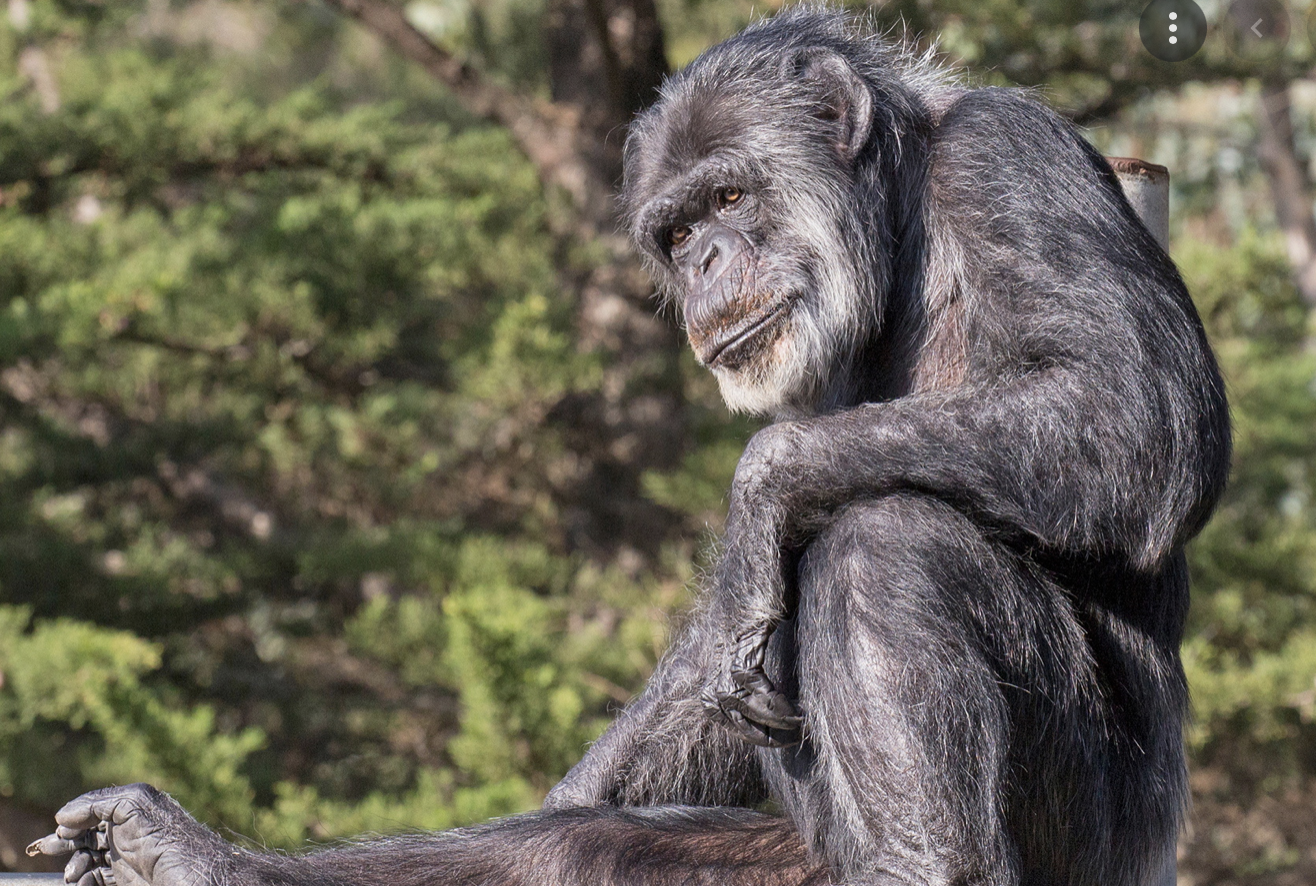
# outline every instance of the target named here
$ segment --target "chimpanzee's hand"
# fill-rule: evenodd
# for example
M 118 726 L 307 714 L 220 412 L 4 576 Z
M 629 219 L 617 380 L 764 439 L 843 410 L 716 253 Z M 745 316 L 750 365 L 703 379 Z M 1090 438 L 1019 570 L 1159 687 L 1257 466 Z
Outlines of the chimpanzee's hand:
M 772 625 L 762 624 L 733 637 L 730 647 L 719 650 L 719 670 L 715 676 L 715 682 L 704 695 L 704 703 L 721 713 L 733 733 L 754 744 L 765 747 L 788 747 L 801 741 L 802 720 L 793 704 L 765 674 L 764 658 L 773 629 Z
M 792 515 L 792 491 L 801 485 L 800 429 L 795 423 L 783 422 L 765 428 L 752 438 L 736 468 L 722 558 L 719 562 L 713 603 L 721 622 L 717 666 L 703 700 L 724 715 L 732 731 L 754 744 L 775 748 L 798 743 L 802 720 L 791 701 L 776 687 L 763 668 L 771 634 L 785 614 L 785 578 L 783 573 L 782 550 L 787 531 L 798 515 Z
M 235 881 L 236 865 L 243 853 L 196 821 L 172 798 L 146 783 L 90 791 L 68 803 L 56 813 L 57 831 L 27 846 L 28 855 L 72 855 L 64 871 L 65 883 L 81 886 L 200 886 Z

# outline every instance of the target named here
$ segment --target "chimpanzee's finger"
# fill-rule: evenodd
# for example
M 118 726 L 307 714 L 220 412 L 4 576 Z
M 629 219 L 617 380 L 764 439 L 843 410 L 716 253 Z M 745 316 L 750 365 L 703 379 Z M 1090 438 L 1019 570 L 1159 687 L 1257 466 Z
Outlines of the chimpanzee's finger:
M 724 722 L 733 734 L 750 743 L 762 747 L 772 747 L 767 729 L 746 719 L 738 711 L 723 707 Z
M 163 794 L 147 784 L 133 784 L 128 786 L 107 788 L 90 791 L 65 804 L 55 815 L 57 822 L 71 828 L 93 829 L 103 821 L 121 825 L 132 816 L 158 803 Z
M 785 730 L 795 730 L 801 727 L 803 720 L 789 700 L 781 692 L 775 690 L 754 692 L 740 699 L 737 708 L 747 719 L 771 728 Z
M 77 883 L 86 873 L 95 867 L 99 866 L 100 859 L 87 850 L 81 850 L 74 853 L 64 869 L 64 881 L 69 884 Z
M 802 719 L 790 726 L 791 720 L 784 720 L 786 726 L 774 726 L 764 722 L 751 712 L 744 697 L 737 695 L 727 695 L 721 701 L 721 710 L 732 731 L 743 739 L 760 747 L 779 748 L 787 747 L 800 743 L 803 738 Z
M 34 841 L 26 847 L 26 854 L 33 857 L 38 855 L 57 856 L 69 854 L 83 847 L 83 842 L 62 838 L 55 834 L 52 834 Z
M 762 671 L 748 671 L 736 670 L 731 676 L 736 689 L 727 695 L 727 702 L 751 721 L 773 728 L 790 730 L 799 728 L 803 721 L 794 705 L 766 676 Z

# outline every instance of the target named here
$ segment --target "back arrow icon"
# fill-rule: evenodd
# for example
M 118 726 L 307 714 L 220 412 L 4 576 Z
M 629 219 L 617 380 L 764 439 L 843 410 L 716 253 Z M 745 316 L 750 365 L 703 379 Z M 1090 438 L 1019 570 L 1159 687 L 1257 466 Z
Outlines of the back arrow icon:
M 1258 25 L 1262 24 L 1263 20 L 1264 19 L 1260 18 L 1251 26 L 1250 30 L 1255 34 L 1257 38 L 1262 39 L 1263 35 L 1258 29 Z

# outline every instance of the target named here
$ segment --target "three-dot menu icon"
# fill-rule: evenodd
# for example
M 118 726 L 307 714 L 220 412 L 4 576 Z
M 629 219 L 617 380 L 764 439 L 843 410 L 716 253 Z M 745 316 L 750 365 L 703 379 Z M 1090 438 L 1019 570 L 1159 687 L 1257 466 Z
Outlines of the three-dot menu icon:
M 1139 30 L 1142 43 L 1153 56 L 1163 61 L 1172 62 L 1185 60 L 1197 52 L 1205 41 L 1207 30 L 1206 18 L 1200 7 L 1192 0 L 1153 0 L 1144 10 L 1140 19 Z

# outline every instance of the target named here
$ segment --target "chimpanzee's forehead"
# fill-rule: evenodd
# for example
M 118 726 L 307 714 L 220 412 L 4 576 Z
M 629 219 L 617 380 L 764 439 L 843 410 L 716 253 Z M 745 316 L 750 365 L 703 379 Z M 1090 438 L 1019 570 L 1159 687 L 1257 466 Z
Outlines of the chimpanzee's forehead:
M 651 149 L 658 148 L 666 161 L 685 168 L 711 154 L 747 149 L 761 128 L 779 128 L 772 125 L 783 122 L 773 110 L 778 103 L 770 101 L 771 85 L 760 83 L 737 89 L 729 85 L 719 90 L 692 90 L 662 103 L 656 108 L 658 144 L 651 144 Z

